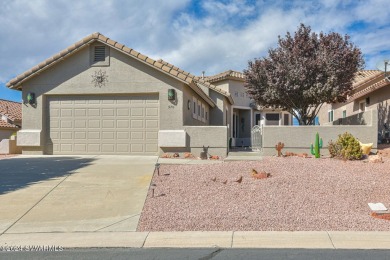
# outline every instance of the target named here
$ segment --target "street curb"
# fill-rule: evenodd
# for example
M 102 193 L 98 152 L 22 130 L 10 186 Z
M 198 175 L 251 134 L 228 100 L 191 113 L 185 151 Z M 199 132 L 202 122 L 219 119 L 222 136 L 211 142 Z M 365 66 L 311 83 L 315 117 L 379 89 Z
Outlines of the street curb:
M 61 233 L 6 233 L 0 236 L 0 251 L 5 251 L 12 248 L 24 248 L 34 246 L 54 246 L 64 248 L 262 248 L 317 249 L 390 249 L 390 232 L 384 231 L 371 231 L 367 232 L 353 231 L 233 231 L 185 231 L 183 232 L 83 232 Z

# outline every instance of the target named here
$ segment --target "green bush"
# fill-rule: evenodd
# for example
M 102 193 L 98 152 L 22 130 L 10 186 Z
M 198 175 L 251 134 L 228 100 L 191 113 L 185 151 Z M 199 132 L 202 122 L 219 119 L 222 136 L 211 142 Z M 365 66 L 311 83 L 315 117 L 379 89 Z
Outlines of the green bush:
M 335 143 L 331 141 L 329 143 L 328 147 L 331 157 L 342 158 L 340 159 L 351 160 L 358 160 L 362 158 L 363 154 L 358 140 L 351 134 L 347 132 L 339 136 L 338 139 Z
M 340 158 L 342 148 L 341 145 L 336 143 L 331 140 L 328 144 L 328 149 L 331 157 L 334 158 Z

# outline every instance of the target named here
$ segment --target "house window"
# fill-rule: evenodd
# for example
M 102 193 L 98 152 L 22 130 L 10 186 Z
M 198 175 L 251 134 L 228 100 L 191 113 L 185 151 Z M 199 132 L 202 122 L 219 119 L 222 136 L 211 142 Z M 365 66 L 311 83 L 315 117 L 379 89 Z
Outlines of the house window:
M 201 101 L 199 100 L 197 100 L 197 119 L 200 120 L 201 120 Z
M 279 125 L 280 116 L 279 113 L 267 113 L 265 117 L 266 117 L 266 125 Z
M 237 97 L 239 96 L 239 93 L 237 91 L 234 93 L 236 98 Z
M 287 126 L 289 125 L 289 118 L 290 118 L 289 114 L 284 114 L 284 125 Z
M 206 105 L 202 104 L 201 111 L 202 122 L 205 122 L 205 106 Z
M 333 122 L 334 111 L 333 110 L 329 110 L 331 111 L 328 111 L 328 122 Z
M 360 102 L 359 105 L 359 112 L 365 112 L 366 108 L 366 102 L 362 101 L 364 102 Z
M 197 101 L 195 97 L 193 97 L 193 118 L 195 118 L 196 120 L 197 116 L 197 111 L 196 113 L 197 105 Z
M 261 115 L 262 114 L 255 114 L 255 123 L 256 125 L 260 125 Z
M 344 110 L 342 112 L 342 118 L 346 118 L 347 116 L 347 112 L 348 111 Z

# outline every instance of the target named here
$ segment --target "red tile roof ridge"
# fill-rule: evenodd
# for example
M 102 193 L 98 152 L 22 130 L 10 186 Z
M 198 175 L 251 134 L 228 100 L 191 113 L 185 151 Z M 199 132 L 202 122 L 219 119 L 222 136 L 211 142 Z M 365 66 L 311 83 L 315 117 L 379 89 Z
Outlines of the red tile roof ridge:
M 230 93 L 227 92 L 208 82 L 201 77 L 197 76 L 194 75 L 181 69 L 162 59 L 160 59 L 156 61 L 160 63 L 161 63 L 171 68 L 174 70 L 178 71 L 185 75 L 186 75 L 197 82 L 205 86 L 206 87 L 210 88 L 223 95 L 227 97 L 230 101 L 232 103 L 233 101 L 231 97 Z
M 233 79 L 237 79 L 241 81 L 243 81 L 245 78 L 243 73 L 238 71 L 232 70 L 228 70 L 218 74 L 204 77 L 205 80 L 211 82 L 215 82 L 226 79 L 230 78 Z
M 80 48 L 93 41 L 99 41 L 106 44 L 111 47 L 115 49 L 119 50 L 137 59 L 142 62 L 172 76 L 173 77 L 190 85 L 191 81 L 188 75 L 192 75 L 190 73 L 180 70 L 172 65 L 170 64 L 164 64 L 165 66 L 160 67 L 155 60 L 152 59 L 147 56 L 142 54 L 115 41 L 97 32 L 89 35 L 85 37 L 81 40 L 72 45 L 49 58 L 39 64 L 31 69 L 19 75 L 15 78 L 10 80 L 6 85 L 9 88 L 17 88 L 20 84 L 40 71 L 45 69 L 55 63 L 69 55 Z M 208 96 L 197 86 L 195 87 L 200 89 L 195 91 L 200 91 L 200 92 L 210 105 L 214 106 L 215 104 L 213 100 Z M 171 73 L 173 67 L 174 68 L 181 73 Z

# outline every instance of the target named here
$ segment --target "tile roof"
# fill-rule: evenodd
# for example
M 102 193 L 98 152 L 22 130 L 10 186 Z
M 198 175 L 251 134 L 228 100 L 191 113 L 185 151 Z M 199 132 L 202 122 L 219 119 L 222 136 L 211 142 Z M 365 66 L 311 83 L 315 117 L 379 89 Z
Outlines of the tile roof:
M 9 123 L 0 119 L 0 128 L 5 129 L 20 129 L 20 127 L 16 125 Z
M 12 121 L 18 121 L 22 120 L 22 105 L 21 103 L 7 100 L 0 99 L 0 114 L 5 116 L 11 120 Z
M 203 77 L 195 76 L 193 75 L 180 69 L 169 63 L 161 59 L 157 61 L 169 67 L 173 70 L 178 72 L 179 73 L 185 73 L 186 75 L 194 80 L 194 82 L 202 85 L 219 93 L 227 97 L 231 104 L 235 103 L 234 102 L 230 94 L 230 93 L 227 92 L 211 84 L 205 79 L 201 78 Z
M 204 77 L 204 80 L 211 83 L 220 81 L 226 79 L 233 79 L 241 81 L 245 81 L 244 73 L 232 70 L 229 70 L 224 72 L 211 76 Z
M 379 70 L 363 70 L 358 72 L 353 81 L 353 88 L 356 88 L 365 83 L 371 80 L 376 78 L 381 75 L 383 75 L 383 72 Z
M 390 82 L 389 79 L 384 78 L 382 73 L 382 76 L 381 74 L 382 79 L 378 81 L 373 84 L 371 84 L 366 87 L 362 89 L 357 91 L 353 91 L 352 94 L 350 94 L 348 98 L 348 102 L 350 102 L 356 99 L 372 92 L 376 90 L 386 86 L 390 86 Z
M 94 41 L 98 41 L 107 45 L 131 57 L 168 75 L 188 85 L 208 103 L 213 107 L 215 106 L 214 101 L 201 90 L 201 88 L 196 85 L 197 78 L 189 73 L 182 70 L 168 63 L 164 62 L 156 61 L 124 45 L 112 40 L 105 36 L 97 32 L 85 37 L 81 40 L 42 62 L 36 66 L 9 81 L 6 85 L 9 88 L 21 90 L 21 84 L 25 81 L 58 62 Z M 225 93 L 225 94 L 231 102 L 233 101 L 229 93 Z

